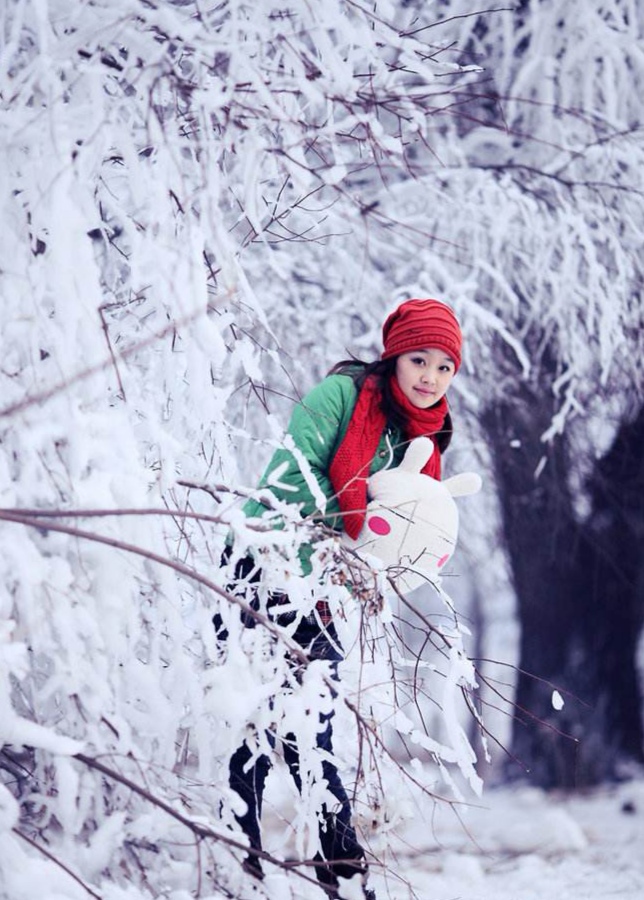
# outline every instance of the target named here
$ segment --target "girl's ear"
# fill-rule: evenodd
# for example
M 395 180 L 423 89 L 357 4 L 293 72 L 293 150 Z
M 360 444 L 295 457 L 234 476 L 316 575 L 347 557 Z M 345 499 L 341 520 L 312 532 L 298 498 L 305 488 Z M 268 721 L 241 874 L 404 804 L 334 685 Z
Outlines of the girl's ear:
M 469 472 L 453 476 L 443 481 L 442 483 L 453 497 L 467 496 L 478 493 L 481 489 L 482 485 L 482 479 L 477 473 Z

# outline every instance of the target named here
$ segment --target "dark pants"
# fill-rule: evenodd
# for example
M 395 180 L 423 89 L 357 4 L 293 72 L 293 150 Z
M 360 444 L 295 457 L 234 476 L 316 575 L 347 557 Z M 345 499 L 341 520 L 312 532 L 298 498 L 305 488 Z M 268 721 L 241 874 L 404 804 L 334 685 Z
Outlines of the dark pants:
M 316 857 L 316 874 L 320 883 L 330 888 L 337 886 L 337 877 L 349 878 L 358 873 L 366 873 L 365 852 L 359 843 L 351 821 L 351 805 L 335 765 L 326 758 L 322 763 L 322 770 L 329 792 L 336 799 L 332 806 L 322 804 L 319 831 L 321 852 Z M 236 817 L 252 848 L 261 851 L 260 819 L 264 787 L 271 764 L 270 758 L 264 754 L 256 758 L 252 765 L 246 768 L 253 755 L 245 741 L 230 758 L 229 785 L 245 802 L 247 810 L 244 815 Z M 332 677 L 337 678 L 337 667 L 342 658 L 338 638 L 332 623 L 322 626 L 314 615 L 301 620 L 293 635 L 294 641 L 306 651 L 310 659 L 331 662 Z M 283 738 L 283 757 L 300 793 L 302 786 L 296 737 L 292 732 Z M 329 755 L 333 754 L 332 737 L 332 713 L 319 715 L 321 728 L 316 739 L 317 746 Z M 281 599 L 278 594 L 269 602 L 275 622 L 286 625 L 293 621 L 293 614 L 274 615 Z M 253 567 L 252 560 L 243 559 L 237 564 L 236 578 L 245 578 Z M 258 858 L 250 855 L 246 865 L 261 877 L 262 871 Z M 275 736 L 266 733 L 271 746 L 275 746 Z M 291 661 L 296 673 L 300 663 Z M 258 574 L 253 580 L 260 580 Z

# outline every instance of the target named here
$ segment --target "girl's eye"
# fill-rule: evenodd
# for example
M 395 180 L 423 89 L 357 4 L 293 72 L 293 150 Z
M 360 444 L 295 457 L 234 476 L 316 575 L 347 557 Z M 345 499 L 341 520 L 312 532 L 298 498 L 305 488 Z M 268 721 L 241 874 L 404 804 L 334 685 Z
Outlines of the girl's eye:
M 424 365 L 425 361 L 422 357 L 412 358 L 412 362 L 417 365 Z

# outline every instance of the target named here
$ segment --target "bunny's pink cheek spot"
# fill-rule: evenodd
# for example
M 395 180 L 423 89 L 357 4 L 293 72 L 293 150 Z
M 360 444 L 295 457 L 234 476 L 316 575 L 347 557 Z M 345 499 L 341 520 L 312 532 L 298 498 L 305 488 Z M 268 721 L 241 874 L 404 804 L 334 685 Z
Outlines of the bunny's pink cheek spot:
M 374 534 L 382 536 L 389 534 L 391 530 L 390 524 L 383 518 L 379 516 L 373 516 L 368 519 L 367 524 L 368 527 Z
M 437 566 L 440 568 L 445 565 L 445 564 L 449 559 L 449 554 L 446 554 L 438 560 Z

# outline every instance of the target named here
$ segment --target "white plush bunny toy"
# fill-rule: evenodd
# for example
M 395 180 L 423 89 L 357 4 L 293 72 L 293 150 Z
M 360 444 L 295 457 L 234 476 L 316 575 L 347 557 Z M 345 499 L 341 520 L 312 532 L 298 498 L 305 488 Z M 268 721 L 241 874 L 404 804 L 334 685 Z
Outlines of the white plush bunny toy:
M 381 470 L 368 479 L 369 502 L 362 531 L 355 540 L 345 535 L 344 542 L 360 554 L 368 554 L 376 557 L 385 565 L 398 590 L 408 593 L 423 583 L 435 581 L 455 550 L 458 534 L 459 514 L 454 498 L 477 493 L 483 484 L 479 475 L 472 472 L 459 474 L 443 481 L 436 480 L 421 471 L 434 449 L 431 439 L 422 436 L 411 442 L 401 463 L 397 468 Z

